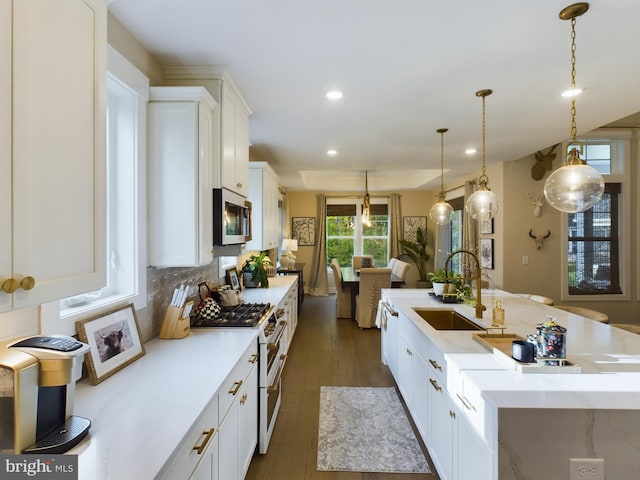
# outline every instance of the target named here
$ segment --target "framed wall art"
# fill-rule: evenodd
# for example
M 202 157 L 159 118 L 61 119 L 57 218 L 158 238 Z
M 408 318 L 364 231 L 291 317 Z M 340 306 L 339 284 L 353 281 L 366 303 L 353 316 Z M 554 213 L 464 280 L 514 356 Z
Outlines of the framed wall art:
M 480 267 L 487 269 L 494 269 L 493 250 L 493 244 L 494 240 L 491 238 L 480 238 Z
M 231 285 L 234 290 L 240 290 L 240 284 L 238 274 L 236 267 L 233 267 L 226 269 L 226 283 L 230 285 Z
M 316 224 L 316 217 L 292 217 L 292 238 L 297 240 L 299 246 L 315 246 Z
M 494 232 L 494 218 L 491 218 L 491 219 L 480 222 L 480 234 L 493 234 Z
M 422 231 L 422 232 L 426 234 L 427 220 L 427 216 L 403 216 L 403 239 L 412 242 L 416 242 L 416 232 L 419 227 Z
M 145 350 L 141 340 L 140 330 L 133 303 L 104 314 L 77 322 L 76 327 L 80 340 L 90 346 L 90 350 L 86 355 L 85 360 L 91 383 L 96 385 L 130 364 L 145 354 Z

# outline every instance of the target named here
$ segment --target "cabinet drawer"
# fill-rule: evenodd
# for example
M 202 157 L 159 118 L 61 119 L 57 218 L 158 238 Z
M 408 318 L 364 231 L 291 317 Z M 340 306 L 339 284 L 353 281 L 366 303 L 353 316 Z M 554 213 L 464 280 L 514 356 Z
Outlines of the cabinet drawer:
M 429 345 L 426 356 L 425 360 L 432 370 L 441 386 L 446 387 L 447 385 L 447 363 L 443 354 L 443 353 L 432 345 Z
M 456 392 L 452 392 L 452 396 L 455 397 L 456 404 L 461 412 L 466 416 L 470 424 L 482 439 L 486 441 L 489 446 L 493 445 L 496 428 L 496 409 L 485 401 L 478 387 L 472 382 L 462 372 L 461 379 Z
M 172 480 L 178 478 L 188 478 L 195 469 L 202 458 L 205 458 L 211 445 L 214 444 L 214 439 L 218 434 L 218 395 L 216 394 L 207 406 L 180 443 L 161 471 L 157 478 L 161 479 Z
M 219 418 L 222 421 L 234 400 L 238 395 L 247 377 L 251 370 L 258 362 L 257 341 L 254 341 L 241 356 L 239 360 L 223 383 L 218 393 L 219 397 Z

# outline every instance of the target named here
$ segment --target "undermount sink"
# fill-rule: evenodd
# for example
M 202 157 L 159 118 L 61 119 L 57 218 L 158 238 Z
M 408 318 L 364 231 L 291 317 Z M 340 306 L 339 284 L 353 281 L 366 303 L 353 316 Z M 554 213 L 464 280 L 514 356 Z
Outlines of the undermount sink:
M 415 308 L 412 310 L 428 323 L 436 330 L 483 330 L 482 327 L 467 319 L 453 310 L 431 309 L 421 309 Z

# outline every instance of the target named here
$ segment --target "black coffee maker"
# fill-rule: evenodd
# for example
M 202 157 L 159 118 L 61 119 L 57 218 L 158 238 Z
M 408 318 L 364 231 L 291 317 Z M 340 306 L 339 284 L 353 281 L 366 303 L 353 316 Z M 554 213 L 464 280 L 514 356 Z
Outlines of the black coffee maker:
M 68 336 L 55 335 L 51 336 L 35 336 L 22 339 L 0 342 L 0 454 L 41 453 L 56 454 L 66 452 L 85 437 L 92 423 L 87 419 L 72 415 L 76 381 L 81 377 L 84 354 L 89 351 L 89 346 Z

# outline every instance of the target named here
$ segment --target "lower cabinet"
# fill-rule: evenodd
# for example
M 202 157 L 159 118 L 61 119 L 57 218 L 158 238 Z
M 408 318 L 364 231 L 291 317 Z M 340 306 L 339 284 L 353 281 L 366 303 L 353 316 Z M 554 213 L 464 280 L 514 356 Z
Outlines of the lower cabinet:
M 189 480 L 219 480 L 220 478 L 218 470 L 219 440 L 219 435 L 215 434 L 213 438 L 207 452 L 200 461 L 198 465 Z

